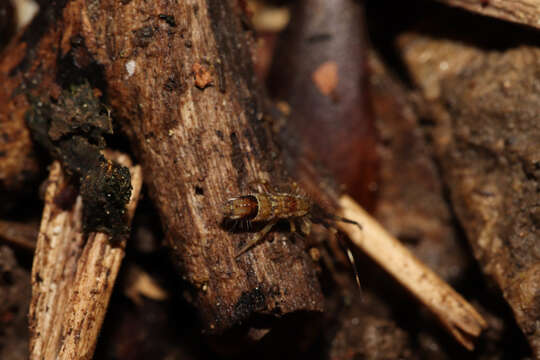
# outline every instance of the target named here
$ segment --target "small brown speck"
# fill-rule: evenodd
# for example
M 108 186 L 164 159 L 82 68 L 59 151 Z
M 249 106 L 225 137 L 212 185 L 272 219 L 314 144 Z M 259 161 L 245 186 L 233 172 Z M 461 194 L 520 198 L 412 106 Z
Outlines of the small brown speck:
M 204 66 L 198 63 L 194 63 L 192 69 L 195 79 L 195 85 L 201 90 L 211 85 L 212 85 L 212 80 L 213 82 L 212 76 L 208 69 Z
M 338 65 L 333 61 L 327 61 L 319 66 L 312 74 L 312 80 L 318 89 L 321 93 L 327 96 L 331 95 L 335 90 L 338 84 L 339 79 L 338 76 Z

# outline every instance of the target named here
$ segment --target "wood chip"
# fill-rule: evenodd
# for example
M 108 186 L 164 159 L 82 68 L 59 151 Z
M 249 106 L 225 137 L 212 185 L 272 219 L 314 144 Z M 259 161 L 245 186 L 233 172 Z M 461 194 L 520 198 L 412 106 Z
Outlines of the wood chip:
M 98 336 L 121 262 L 123 258 L 126 239 L 112 243 L 110 237 L 103 233 L 90 233 L 86 239 L 82 231 L 82 200 L 80 195 L 71 209 L 65 210 L 59 207 L 54 200 L 68 183 L 59 163 L 55 162 L 51 167 L 45 195 L 45 202 L 32 271 L 32 298 L 29 312 L 30 334 L 30 359 L 92 359 Z M 138 199 L 142 182 L 142 174 L 139 166 L 132 166 L 127 155 L 113 154 L 114 158 L 121 164 L 129 167 L 133 189 L 130 201 L 127 207 L 129 219 L 132 218 Z

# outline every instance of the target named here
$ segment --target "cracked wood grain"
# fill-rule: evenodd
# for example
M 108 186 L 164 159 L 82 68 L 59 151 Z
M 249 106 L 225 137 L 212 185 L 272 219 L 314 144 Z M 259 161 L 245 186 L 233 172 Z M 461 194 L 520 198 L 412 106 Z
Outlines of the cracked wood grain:
M 45 204 L 32 271 L 32 297 L 29 313 L 31 338 L 30 343 L 30 359 L 91 359 L 105 315 L 110 297 L 124 254 L 126 238 L 115 243 L 111 242 L 110 236 L 103 233 L 91 233 L 85 238 L 82 229 L 82 201 L 79 195 L 71 209 L 61 209 L 56 200 L 66 188 L 67 181 L 59 163 L 55 162 L 51 167 L 45 195 Z M 130 201 L 127 207 L 129 219 L 132 218 L 138 199 L 142 182 L 142 174 L 139 166 L 133 166 L 127 155 L 117 154 L 116 160 L 130 169 L 133 189 Z

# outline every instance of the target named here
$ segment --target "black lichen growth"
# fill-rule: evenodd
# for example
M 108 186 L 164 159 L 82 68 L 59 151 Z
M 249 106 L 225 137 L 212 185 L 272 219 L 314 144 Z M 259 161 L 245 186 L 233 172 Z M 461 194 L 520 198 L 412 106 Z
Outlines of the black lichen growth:
M 131 181 L 128 169 L 105 159 L 100 152 L 106 147 L 104 135 L 112 133 L 113 126 L 110 118 L 87 82 L 63 92 L 58 99 L 45 99 L 29 98 L 31 109 L 26 115 L 27 122 L 36 141 L 48 150 L 53 157 L 61 161 L 67 173 L 80 183 L 80 192 L 83 199 L 84 210 L 83 215 L 83 225 L 86 232 L 101 231 L 114 237 L 122 235 L 129 231 L 126 221 L 126 207 L 131 194 Z
M 83 223 L 85 232 L 104 232 L 114 236 L 127 233 L 130 230 L 126 224 L 126 205 L 128 202 L 132 191 L 130 174 L 127 168 L 108 160 L 102 159 L 97 167 L 91 169 L 81 183 L 81 193 L 84 204 Z

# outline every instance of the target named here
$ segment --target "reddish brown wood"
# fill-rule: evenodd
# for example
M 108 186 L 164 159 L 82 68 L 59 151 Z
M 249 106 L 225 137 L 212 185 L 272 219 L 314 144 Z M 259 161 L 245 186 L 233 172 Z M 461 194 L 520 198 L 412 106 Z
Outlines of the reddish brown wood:
M 298 1 L 293 8 L 290 25 L 282 35 L 274 57 L 274 61 L 268 80 L 272 96 L 288 103 L 291 112 L 284 131 L 283 142 L 294 156 L 317 166 L 322 165 L 341 184 L 345 185 L 346 191 L 368 208 L 373 208 L 377 174 L 376 137 L 374 121 L 368 90 L 367 59 L 367 43 L 363 18 L 363 10 L 361 2 L 350 0 L 329 1 L 320 0 L 316 1 Z

